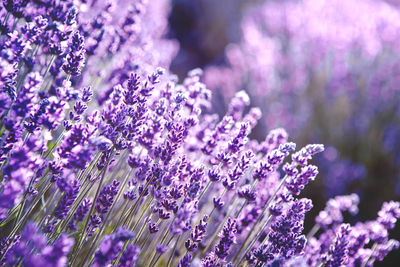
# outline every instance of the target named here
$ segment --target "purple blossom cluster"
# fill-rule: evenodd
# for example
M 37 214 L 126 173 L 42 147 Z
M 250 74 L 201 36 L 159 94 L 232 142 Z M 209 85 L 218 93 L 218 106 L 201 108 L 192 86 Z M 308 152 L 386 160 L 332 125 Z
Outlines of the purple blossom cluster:
M 3 1 L 1 8 L 0 65 L 0 238 L 0 264 L 6 266 L 235 266 L 290 265 L 296 263 L 335 266 L 369 266 L 382 259 L 400 244 L 388 236 L 400 216 L 400 203 L 393 201 L 384 204 L 375 221 L 344 224 L 342 212 L 357 213 L 358 195 L 342 196 L 331 199 L 315 220 L 315 228 L 307 235 L 304 230 L 304 221 L 313 204 L 309 198 L 298 197 L 306 186 L 314 181 L 319 173 L 314 161 L 326 148 L 321 144 L 310 144 L 298 149 L 283 128 L 272 129 L 261 142 L 250 137 L 261 117 L 260 108 L 250 108 L 250 96 L 242 90 L 233 95 L 225 115 L 220 117 L 212 112 L 211 92 L 202 81 L 203 71 L 195 68 L 181 82 L 168 69 L 176 48 L 175 41 L 164 39 L 168 10 L 168 1 L 71 1 Z

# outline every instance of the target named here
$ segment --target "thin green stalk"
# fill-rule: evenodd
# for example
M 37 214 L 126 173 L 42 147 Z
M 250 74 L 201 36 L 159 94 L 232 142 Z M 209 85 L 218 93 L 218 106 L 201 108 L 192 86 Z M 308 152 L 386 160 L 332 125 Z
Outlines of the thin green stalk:
M 9 236 L 13 236 L 18 230 L 18 229 L 24 221 L 25 220 L 27 216 L 29 216 L 33 209 L 35 207 L 39 200 L 42 194 L 46 192 L 47 190 L 51 185 L 52 184 L 48 184 L 45 188 L 44 186 L 44 190 L 40 189 L 40 192 L 37 194 L 32 202 L 32 204 L 28 210 L 23 216 L 22 218 L 18 218 L 15 223 L 13 229 L 10 234 Z M 23 204 L 19 211 L 22 212 L 24 204 L 23 202 Z
M 126 201 L 123 208 L 121 212 L 121 216 L 119 216 L 119 218 L 114 228 L 112 229 L 116 229 L 120 224 L 122 220 L 123 216 L 125 213 L 128 207 L 130 200 L 126 200 Z
M 365 267 L 368 262 L 371 258 L 376 250 L 378 246 L 377 242 L 376 244 L 375 242 L 374 245 L 372 247 L 371 252 L 366 259 L 367 260 L 364 260 L 361 266 L 361 267 Z
M 156 249 L 154 249 L 154 252 L 152 257 L 150 261 L 148 262 L 151 264 L 146 267 L 152 266 L 156 266 L 156 264 L 162 255 L 160 254 L 154 259 L 154 257 L 155 257 L 157 253 L 156 254 Z M 174 237 L 173 234 L 166 244 L 167 247 Z M 164 239 L 159 243 L 161 244 L 166 240 Z M 154 261 L 154 265 L 153 262 L 153 260 Z M 166 238 L 166 235 L 165 236 Z
M 54 236 L 51 237 L 53 238 L 51 239 L 56 240 L 60 234 L 61 233 L 64 231 L 72 217 L 74 216 L 76 210 L 79 206 L 83 199 L 90 190 L 89 183 L 86 183 L 82 186 L 83 190 L 81 191 L 85 193 L 79 195 L 79 197 L 75 200 L 73 205 L 68 213 L 67 218 L 66 218 L 58 225 L 58 229 L 54 231 L 53 232 Z
M 210 239 L 211 240 L 206 247 L 202 250 L 200 258 L 201 257 L 205 256 L 204 255 L 212 245 L 217 238 L 217 236 L 220 232 L 231 214 L 236 207 L 238 199 L 237 197 L 231 206 L 229 210 L 219 225 L 217 229 L 214 233 Z
M 17 217 L 12 228 L 14 228 L 19 220 L 23 210 L 25 206 L 27 195 L 28 197 L 28 192 L 26 189 L 26 193 L 25 191 L 22 201 L 22 204 L 18 212 Z M 32 185 L 34 180 L 34 177 L 31 177 L 29 184 L 27 188 L 29 189 Z
M 87 226 L 88 226 L 90 218 L 94 210 L 96 201 L 97 201 L 101 188 L 102 187 L 107 170 L 113 156 L 113 150 L 112 150 L 108 159 L 106 165 L 103 170 L 103 173 L 99 182 L 99 184 L 96 191 L 94 199 L 89 212 L 85 221 L 84 227 L 83 227 L 81 235 L 80 235 L 77 243 L 76 244 L 75 248 L 71 254 L 71 258 L 72 258 L 71 264 L 73 265 L 76 260 L 83 242 L 83 241 L 86 237 Z
M 168 267 L 169 267 L 171 263 L 175 253 L 177 245 L 181 236 L 182 235 L 179 235 L 171 252 L 171 254 L 168 261 L 167 266 Z
M 121 196 L 125 186 L 132 171 L 132 168 L 125 176 L 124 181 L 118 192 L 117 196 L 111 206 L 108 212 L 106 217 L 103 222 L 103 227 L 97 232 L 93 242 L 86 259 L 90 259 L 96 244 L 99 238 L 103 233 L 108 220 L 110 215 L 113 210 L 113 209 Z M 88 263 L 90 262 L 89 260 Z
M 315 224 L 311 230 L 309 232 L 306 237 L 307 239 L 308 240 L 316 234 L 320 228 L 321 227 L 317 224 Z
M 48 159 L 47 158 L 54 150 L 59 144 L 61 141 L 61 140 L 65 133 L 65 129 L 63 129 L 63 130 L 57 139 L 57 140 L 54 144 L 44 155 L 44 159 Z
M 17 214 L 19 211 L 19 209 L 22 203 L 20 201 L 16 206 L 15 205 L 9 213 L 6 219 L 1 222 L 0 224 L 0 228 L 6 225 L 12 220 L 16 218 Z
M 238 256 L 244 248 L 244 245 L 248 240 L 252 234 L 254 232 L 258 232 L 255 229 L 258 225 L 262 219 L 265 212 L 270 206 L 274 200 L 276 196 L 279 192 L 281 188 L 282 187 L 289 176 L 287 175 L 285 175 L 271 197 L 269 199 L 256 221 L 253 225 L 251 229 L 249 231 L 250 234 L 248 235 L 247 236 L 244 242 L 241 246 L 238 252 L 233 260 L 234 263 Z
M 132 217 L 136 210 L 137 206 L 141 200 L 145 193 L 149 185 L 151 180 L 148 180 L 146 183 L 144 188 L 139 197 L 136 201 L 128 214 L 125 218 L 125 219 L 122 224 L 125 225 L 126 225 L 131 217 Z
M 10 16 L 10 12 L 8 10 L 7 12 L 4 19 L 2 23 L 3 26 L 5 27 L 7 23 Z
M 133 233 L 136 229 L 136 228 L 141 220 L 143 216 L 144 215 L 148 208 L 151 204 L 154 198 L 152 195 L 148 201 L 147 199 L 147 203 L 144 209 L 142 209 L 142 211 L 138 219 L 137 219 L 135 224 L 132 229 Z M 129 226 L 131 223 L 131 222 L 127 225 Z M 133 224 L 133 221 L 132 222 Z
M 245 244 L 247 243 L 246 241 L 243 243 L 246 248 L 245 252 L 242 257 L 241 257 L 239 261 L 239 266 L 245 256 L 250 250 L 254 244 L 259 238 L 260 236 L 268 225 L 274 216 L 270 215 L 259 231 L 256 232 L 256 236 L 255 237 L 250 240 L 252 240 L 248 246 Z M 237 256 L 238 257 L 240 254 L 241 250 L 239 250 L 236 255 L 234 260 L 232 261 L 234 262 Z M 251 232 L 251 234 L 249 236 L 253 234 Z
M 39 199 L 37 196 L 36 196 L 34 204 L 33 204 L 20 220 L 15 226 L 12 230 L 8 236 L 10 237 L 8 238 L 13 238 L 14 236 L 18 231 L 26 220 L 27 218 L 30 214 L 33 209 L 36 205 Z M 10 245 L 8 245 L 4 250 L 4 252 L 0 259 L 0 261 L 4 259 L 4 256 L 8 253 L 6 252 L 10 249 Z

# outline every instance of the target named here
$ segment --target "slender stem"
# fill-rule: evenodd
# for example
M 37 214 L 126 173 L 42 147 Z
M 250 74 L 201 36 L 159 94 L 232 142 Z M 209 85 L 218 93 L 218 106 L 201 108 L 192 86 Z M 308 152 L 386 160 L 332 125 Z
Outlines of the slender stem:
M 129 220 L 135 212 L 138 205 L 145 193 L 149 185 L 151 180 L 149 179 L 146 183 L 144 188 L 139 197 L 134 204 L 129 213 L 125 218 L 125 219 L 122 224 L 125 225 L 127 224 Z
M 211 179 L 210 182 L 209 180 L 206 186 L 201 193 L 198 199 L 198 203 L 200 204 L 202 199 L 208 190 L 212 183 Z M 220 170 L 218 169 L 222 168 L 222 162 L 217 166 L 216 170 Z
M 103 170 L 103 173 L 96 191 L 95 197 L 92 204 L 89 212 L 87 217 L 85 221 L 84 227 L 81 234 L 75 247 L 76 248 L 71 255 L 72 259 L 71 265 L 72 264 L 73 266 L 73 264 L 77 258 L 78 253 L 79 255 L 79 250 L 83 242 L 86 237 L 86 233 L 87 227 L 89 223 L 90 217 L 92 214 L 94 210 L 96 202 L 98 198 L 107 170 L 113 156 L 113 150 L 112 150 L 108 159 L 106 165 Z
M 265 212 L 270 206 L 274 200 L 276 196 L 279 192 L 281 188 L 282 187 L 289 176 L 287 175 L 285 175 L 271 197 L 269 199 L 256 221 L 253 225 L 251 229 L 249 231 L 250 234 L 248 235 L 247 236 L 244 242 L 241 246 L 233 261 L 234 262 L 236 261 L 239 256 L 239 255 L 244 248 L 244 244 L 247 243 L 247 242 L 252 234 L 253 233 L 258 231 L 255 229 L 262 220 L 263 216 Z
M 123 216 L 125 213 L 127 209 L 130 202 L 130 200 L 126 200 L 126 201 L 122 210 L 121 215 L 120 217 L 119 215 L 119 218 L 114 228 L 112 229 L 116 229 L 120 224 L 122 220 Z
M 243 255 L 240 259 L 239 261 L 239 265 L 241 263 L 245 256 L 251 249 L 254 244 L 259 238 L 271 221 L 273 217 L 274 216 L 270 215 L 259 231 L 256 232 L 256 236 L 255 237 L 250 240 L 252 240 L 248 246 L 245 244 L 248 242 L 242 243 L 245 245 L 242 247 L 246 247 L 245 253 Z M 239 256 L 241 251 L 239 250 L 235 257 L 235 258 Z
M 6 26 L 7 23 L 10 15 L 10 13 L 8 10 L 7 12 L 4 19 L 2 23 L 3 26 Z
M 198 199 L 199 199 L 199 203 L 200 203 L 203 197 L 208 190 L 212 182 L 213 181 L 208 181 L 207 185 L 206 186 L 203 190 Z
M 314 236 L 318 231 L 320 228 L 321 227 L 317 224 L 316 223 L 307 235 L 306 237 L 307 239 L 308 240 Z
M 65 130 L 64 128 L 63 130 L 57 139 L 57 140 L 51 148 L 47 150 L 46 154 L 44 155 L 44 159 L 48 159 L 47 158 L 54 150 L 59 144 L 60 143 L 63 136 L 64 136 Z
M 239 217 L 244 208 L 248 203 L 248 202 L 249 201 L 245 200 L 242 205 L 238 212 L 236 213 L 235 218 L 236 219 Z
M 116 198 L 115 199 L 110 208 L 105 219 L 104 220 L 103 227 L 97 232 L 94 240 L 87 256 L 84 260 L 85 261 L 88 263 L 91 263 L 89 262 L 91 261 L 86 259 L 90 259 L 96 244 L 99 238 L 103 233 L 105 229 L 105 225 L 106 225 L 110 215 L 117 202 L 121 196 L 125 186 L 132 171 L 132 168 L 125 176 L 124 181 L 121 187 L 120 188 Z
M 157 254 L 154 254 L 152 259 L 151 261 L 151 265 L 148 266 L 156 266 L 156 265 L 158 261 L 162 255 L 163 254 L 159 254 L 155 259 L 154 264 L 152 263 L 155 255 Z M 166 246 L 169 246 L 170 243 L 174 237 L 175 236 L 171 236 L 171 237 L 166 244 Z M 161 243 L 166 240 L 164 239 Z
M 6 219 L 4 220 L 0 223 L 0 227 L 3 227 L 4 226 L 14 219 L 15 219 L 16 216 L 19 211 L 19 209 L 22 203 L 20 201 L 9 213 Z
M 48 65 L 47 66 L 47 67 L 43 75 L 43 82 L 50 69 L 52 65 L 56 59 L 57 57 L 56 55 L 52 55 L 52 56 Z
M 171 254 L 168 261 L 167 266 L 168 267 L 169 267 L 171 263 L 175 253 L 177 245 L 181 236 L 179 235 L 175 243 L 174 247 L 171 252 Z
M 29 209 L 23 216 L 21 219 L 12 230 L 8 236 L 9 236 L 9 239 L 13 238 L 15 234 L 16 234 L 28 217 L 33 209 L 36 205 L 40 198 L 37 196 L 40 194 L 36 195 L 34 202 Z M 3 260 L 4 257 L 7 253 L 11 246 L 11 241 L 10 244 L 5 248 L 3 253 L 0 259 L 0 261 Z M 44 190 L 45 191 L 47 191 L 48 188 L 51 187 L 52 183 L 48 183 L 48 184 Z
M 28 195 L 28 191 L 31 186 L 32 186 L 34 179 L 34 177 L 31 177 L 30 181 L 28 185 L 28 187 L 24 194 L 21 206 L 19 210 L 15 221 L 13 227 L 14 228 L 17 224 L 19 220 L 23 210 L 25 206 L 26 200 Z
M 361 267 L 365 267 L 368 262 L 371 258 L 376 250 L 378 246 L 377 242 L 376 244 L 375 242 L 371 250 L 371 252 L 366 259 L 362 264 Z
M 209 240 L 211 240 L 206 247 L 206 248 L 203 249 L 201 253 L 201 257 L 205 254 L 212 245 L 217 238 L 217 236 L 220 232 L 225 223 L 228 219 L 231 214 L 235 208 L 237 204 L 238 200 L 238 198 L 236 198 L 234 202 L 230 208 L 228 212 L 222 221 L 219 225 L 218 229 L 215 231 L 211 239 Z
M 142 218 L 145 213 L 152 202 L 154 198 L 152 195 L 149 200 L 148 200 L 146 205 L 144 209 L 142 209 L 142 211 L 139 217 L 132 229 L 132 231 L 135 231 L 137 226 L 138 226 L 140 221 L 141 221 Z M 130 225 L 129 223 L 128 225 Z

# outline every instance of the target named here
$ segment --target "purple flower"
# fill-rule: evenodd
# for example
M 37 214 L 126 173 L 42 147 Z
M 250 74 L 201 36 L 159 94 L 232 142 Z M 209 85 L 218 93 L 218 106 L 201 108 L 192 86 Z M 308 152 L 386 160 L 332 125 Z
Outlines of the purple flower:
M 212 252 L 208 256 L 204 257 L 201 261 L 202 267 L 219 267 L 223 266 L 222 263 L 219 263 L 219 259 L 216 255 L 216 254 Z
M 228 145 L 228 150 L 233 154 L 237 153 L 240 149 L 244 146 L 246 138 L 249 133 L 250 128 L 248 123 L 242 123 L 239 131 L 236 136 L 232 139 Z
M 66 185 L 61 188 L 59 185 L 61 191 L 64 192 L 64 196 L 63 196 L 54 212 L 54 216 L 59 219 L 61 220 L 65 219 L 72 205 L 77 197 L 80 190 L 81 185 L 77 180 L 73 180 L 72 183 Z M 56 184 L 59 184 L 58 180 Z
M 61 235 L 61 237 L 51 246 L 44 248 L 41 252 L 43 258 L 44 266 L 54 266 L 59 267 L 66 266 L 68 262 L 68 258 L 67 257 L 70 251 L 74 244 L 74 240 L 71 238 L 69 238 L 65 235 Z M 36 262 L 35 262 L 36 265 L 38 263 Z
M 191 254 L 187 253 L 186 253 L 179 262 L 178 265 L 178 267 L 190 267 L 191 265 L 192 260 L 193 256 Z
M 9 154 L 7 165 L 4 166 L 2 170 L 3 172 L 2 191 L 0 195 L 0 218 L 5 219 L 7 210 L 17 204 L 17 200 L 24 194 L 27 189 L 31 179 L 34 179 L 34 170 L 40 166 L 43 162 L 40 156 L 35 153 L 37 152 L 41 152 L 42 145 L 40 140 L 33 136 L 26 140 L 25 145 L 20 144 Z
M 255 192 L 251 190 L 251 186 L 249 185 L 245 185 L 239 190 L 238 195 L 241 198 L 243 198 L 250 202 L 255 201 L 256 199 L 256 194 Z
M 306 166 L 308 163 L 308 159 L 309 161 L 312 157 L 312 156 L 316 154 L 324 151 L 324 146 L 321 144 L 314 144 L 312 145 L 308 145 L 292 155 L 292 160 L 301 166 Z
M 285 184 L 286 188 L 291 192 L 296 195 L 298 195 L 310 181 L 314 180 L 318 173 L 318 169 L 316 166 L 310 165 L 309 166 L 303 167 L 298 175 L 294 177 L 289 177 L 288 181 Z
M 351 228 L 349 224 L 342 224 L 340 227 L 335 239 L 334 243 L 329 249 L 329 254 L 328 259 L 326 263 L 327 266 L 332 267 L 338 267 L 346 264 L 348 259 L 347 260 L 348 256 L 349 250 L 348 252 L 349 237 L 351 230 Z
M 127 82 L 127 87 L 123 94 L 124 94 L 124 103 L 127 105 L 133 105 L 137 103 L 138 102 L 137 97 L 137 93 L 140 87 L 140 76 L 139 76 L 136 74 L 131 73 L 130 76 L 130 77 Z
M 219 210 L 221 210 L 223 207 L 225 203 L 224 203 L 220 197 L 214 197 L 213 200 L 214 207 Z
M 315 219 L 316 223 L 325 229 L 331 226 L 331 225 L 335 225 L 339 224 L 343 222 L 343 212 L 347 211 L 354 216 L 358 211 L 359 197 L 355 194 L 345 196 L 338 196 L 328 201 L 325 209 L 319 213 L 319 214 Z
M 158 244 L 157 243 L 156 248 L 157 253 L 162 254 L 163 254 L 167 251 L 168 247 L 164 245 L 160 244 Z
M 385 202 L 382 207 L 382 208 L 378 213 L 378 217 L 377 221 L 383 225 L 386 229 L 392 229 L 394 228 L 397 221 L 400 217 L 400 202 L 391 201 L 389 202 Z
M 271 230 L 269 233 L 269 237 L 268 242 L 270 246 L 269 252 L 275 254 L 279 255 L 284 258 L 288 259 L 295 255 L 298 255 L 303 252 L 306 240 L 302 233 L 304 221 L 305 213 L 311 209 L 312 207 L 311 201 L 307 199 L 302 199 L 298 200 L 296 199 L 293 203 L 292 201 L 290 208 L 271 225 Z
M 223 260 L 229 255 L 229 250 L 231 246 L 235 243 L 236 243 L 237 225 L 236 220 L 229 217 L 223 228 L 222 232 L 219 235 L 220 239 L 219 243 L 215 246 L 215 255 L 219 258 Z
M 70 50 L 65 59 L 65 61 L 62 67 L 65 72 L 70 75 L 75 76 L 79 75 L 81 74 L 81 70 L 83 66 L 85 58 L 85 52 L 86 52 L 84 48 L 85 44 L 84 43 L 84 37 L 77 30 L 72 37 L 72 39 L 70 45 Z
M 265 155 L 274 149 L 276 149 L 282 144 L 286 143 L 288 136 L 287 131 L 282 128 L 276 128 L 278 129 L 271 130 L 267 136 L 264 142 L 260 144 L 259 152 Z
M 29 74 L 26 81 L 22 87 L 16 98 L 16 100 L 12 107 L 12 111 L 13 111 L 15 116 L 19 117 L 24 118 L 31 112 L 34 106 L 35 100 L 35 94 L 38 89 L 42 81 L 42 78 L 39 73 L 35 72 Z
M 105 266 L 113 261 L 113 260 L 117 259 L 118 255 L 123 247 L 124 242 L 129 240 L 134 237 L 133 233 L 123 227 L 119 227 L 113 234 L 105 236 L 99 246 L 98 250 L 96 251 L 93 266 Z M 126 257 L 127 261 L 130 260 Z M 136 251 L 131 249 L 130 251 Z
M 382 261 L 392 250 L 396 250 L 399 249 L 400 245 L 399 241 L 391 239 L 387 243 L 378 245 L 376 250 L 374 254 L 373 253 L 373 258 L 374 258 L 379 261 Z
M 156 225 L 156 224 L 149 222 L 149 226 L 148 226 L 150 234 L 156 233 L 160 230 L 159 229 Z
M 113 180 L 112 184 L 104 186 L 100 192 L 98 199 L 97 199 L 95 207 L 97 212 L 101 213 L 99 214 L 104 214 L 108 212 L 110 208 L 114 201 L 114 199 L 118 192 L 118 188 L 120 183 L 119 181 Z
M 134 265 L 138 258 L 140 251 L 139 247 L 138 247 L 134 245 L 128 245 L 122 255 L 119 261 L 118 266 L 123 267 L 130 266 L 134 266 Z
M 22 261 L 24 266 L 55 266 L 59 267 L 67 265 L 67 257 L 74 243 L 73 239 L 67 237 L 63 235 L 51 245 L 47 245 L 47 240 L 44 234 L 39 232 L 36 226 L 29 222 L 21 233 L 21 238 L 17 243 L 13 245 L 6 255 L 6 265 L 13 265 L 18 264 Z
M 81 222 L 89 211 L 91 204 L 92 206 L 92 202 L 90 199 L 86 198 L 85 197 L 82 201 L 82 202 L 78 207 L 73 217 L 73 220 L 70 221 L 69 226 L 72 229 L 76 229 L 75 222 Z
M 203 239 L 206 233 L 206 229 L 207 225 L 208 217 L 206 214 L 199 222 L 199 224 L 195 226 L 191 233 L 190 238 L 185 242 L 185 246 L 188 251 L 191 252 L 195 251 L 197 249 L 198 245 Z

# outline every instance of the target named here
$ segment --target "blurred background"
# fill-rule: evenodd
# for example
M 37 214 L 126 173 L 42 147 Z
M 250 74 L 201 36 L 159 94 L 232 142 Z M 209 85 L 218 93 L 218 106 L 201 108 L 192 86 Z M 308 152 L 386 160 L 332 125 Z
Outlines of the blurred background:
M 348 220 L 370 220 L 375 219 L 383 201 L 400 200 L 400 1 L 396 0 L 314 0 L 292 1 L 226 0 L 174 0 L 169 20 L 169 37 L 180 41 L 180 49 L 172 64 L 172 71 L 182 79 L 191 68 L 200 67 L 204 69 L 204 81 L 213 92 L 214 110 L 224 115 L 229 100 L 237 91 L 244 90 L 250 95 L 252 105 L 262 108 L 263 117 L 251 136 L 262 141 L 269 130 L 279 127 L 285 128 L 293 141 L 300 146 L 310 143 L 323 143 L 328 149 L 313 162 L 320 167 L 319 179 L 307 186 L 302 195 L 313 199 L 314 208 L 306 222 L 306 233 L 313 224 L 313 217 L 324 208 L 327 199 L 334 196 L 356 192 L 361 199 L 359 216 Z M 375 266 L 397 266 L 400 261 L 400 251 L 394 251 L 381 263 Z M 400 240 L 400 225 L 392 233 L 392 238 Z

